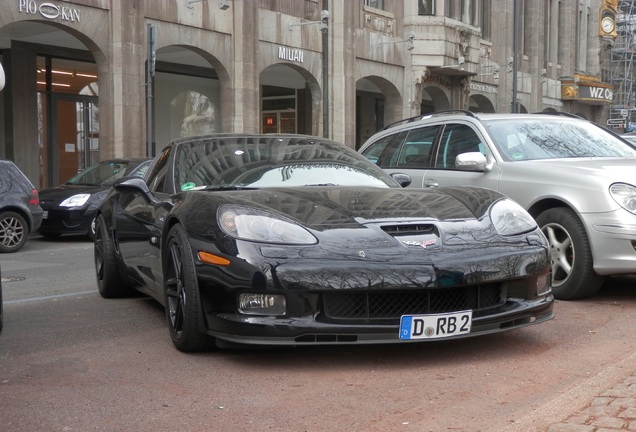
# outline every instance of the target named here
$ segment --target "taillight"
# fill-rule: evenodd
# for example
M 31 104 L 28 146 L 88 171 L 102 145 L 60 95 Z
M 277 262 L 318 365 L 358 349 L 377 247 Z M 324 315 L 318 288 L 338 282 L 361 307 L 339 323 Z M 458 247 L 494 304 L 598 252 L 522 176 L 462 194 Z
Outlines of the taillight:
M 29 203 L 31 205 L 39 205 L 39 195 L 37 190 L 36 189 L 32 189 L 31 191 Z

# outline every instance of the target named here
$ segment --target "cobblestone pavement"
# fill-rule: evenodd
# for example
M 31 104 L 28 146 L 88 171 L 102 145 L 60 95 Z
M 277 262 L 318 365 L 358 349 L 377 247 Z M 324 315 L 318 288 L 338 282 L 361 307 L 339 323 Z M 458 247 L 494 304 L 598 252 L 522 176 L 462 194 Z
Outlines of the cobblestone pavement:
M 617 431 L 636 431 L 636 375 L 628 377 L 625 381 L 620 383 L 597 396 L 590 404 L 564 421 L 548 427 L 548 432 L 594 432 Z
M 590 379 L 585 383 L 573 389 L 558 396 L 548 404 L 535 410 L 531 413 L 507 427 L 500 432 L 591 432 L 636 431 L 636 352 Z

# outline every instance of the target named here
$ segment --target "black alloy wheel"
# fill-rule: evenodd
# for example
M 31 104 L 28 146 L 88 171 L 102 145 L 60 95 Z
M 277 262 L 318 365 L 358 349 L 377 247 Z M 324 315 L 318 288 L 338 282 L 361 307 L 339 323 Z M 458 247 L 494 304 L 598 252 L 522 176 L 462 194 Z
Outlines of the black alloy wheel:
M 119 272 L 113 240 L 110 235 L 103 214 L 96 219 L 96 235 L 94 243 L 94 258 L 97 284 L 100 295 L 105 298 L 116 298 L 126 296 L 131 294 L 133 290 L 129 285 L 125 283 Z
M 171 339 L 178 350 L 185 352 L 191 352 L 202 351 L 213 347 L 213 338 L 202 332 L 203 313 L 200 303 L 199 293 L 193 254 L 184 228 L 177 223 L 170 230 L 167 238 L 163 264 L 166 313 Z

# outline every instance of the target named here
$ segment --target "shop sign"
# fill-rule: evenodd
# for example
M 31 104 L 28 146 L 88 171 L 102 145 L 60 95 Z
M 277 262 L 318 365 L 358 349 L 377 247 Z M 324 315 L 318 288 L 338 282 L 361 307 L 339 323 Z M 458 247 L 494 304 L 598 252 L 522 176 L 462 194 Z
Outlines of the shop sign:
M 579 98 L 591 101 L 607 102 L 611 102 L 613 98 L 613 90 L 612 88 L 596 86 L 590 86 L 582 85 L 582 83 L 579 83 Z
M 299 63 L 303 63 L 304 57 L 304 53 L 302 50 L 285 47 L 279 47 L 278 52 L 278 58 L 281 59 Z
M 44 2 L 40 3 L 35 0 L 19 0 L 18 4 L 20 13 L 24 13 L 32 15 L 39 15 L 45 19 L 54 20 L 74 22 L 80 22 L 80 10 L 71 7 L 63 6 L 50 2 Z
M 498 89 L 497 87 L 484 84 L 477 83 L 471 82 L 470 85 L 470 90 L 483 92 L 484 93 L 489 93 L 496 94 L 498 93 Z

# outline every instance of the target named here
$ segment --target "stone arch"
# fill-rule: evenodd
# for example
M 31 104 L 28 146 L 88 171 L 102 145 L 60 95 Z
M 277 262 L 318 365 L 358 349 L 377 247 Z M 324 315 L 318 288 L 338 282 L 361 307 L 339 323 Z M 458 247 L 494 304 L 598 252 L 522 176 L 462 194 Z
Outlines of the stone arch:
M 267 127 L 262 121 L 267 111 L 270 115 L 277 111 L 281 112 L 287 108 L 287 121 L 277 114 L 277 119 L 284 123 L 276 123 L 277 131 L 285 131 L 284 122 L 290 122 L 293 115 L 295 123 L 295 132 L 313 135 L 320 135 L 320 130 L 322 107 L 322 87 L 312 72 L 299 65 L 292 63 L 272 63 L 262 69 L 259 75 L 259 109 L 257 110 L 260 114 L 259 125 L 261 131 L 265 131 Z M 293 108 L 280 106 L 280 110 L 273 106 L 268 106 L 277 92 L 283 94 L 288 93 L 289 98 L 282 97 L 281 100 L 295 101 Z
M 448 90 L 440 86 L 434 85 L 428 85 L 422 89 L 420 109 L 420 114 L 426 114 L 438 111 L 447 110 L 451 108 L 450 98 L 450 94 Z
M 495 113 L 495 109 L 493 103 L 487 96 L 479 94 L 474 94 L 469 97 L 469 110 L 473 112 L 484 113 Z
M 223 113 L 226 104 L 232 104 L 228 98 L 231 92 L 223 92 L 222 87 L 227 86 L 230 79 L 228 70 L 218 58 L 201 48 L 188 45 L 177 44 L 159 47 L 156 51 L 156 70 L 154 78 L 153 116 L 154 122 L 154 138 L 157 146 L 161 147 L 172 140 L 184 136 L 217 133 L 223 131 Z
M 356 82 L 356 117 L 355 146 L 357 148 L 369 138 L 374 133 L 388 125 L 402 119 L 403 107 L 403 102 L 401 94 L 395 85 L 384 77 L 373 75 L 359 78 Z

